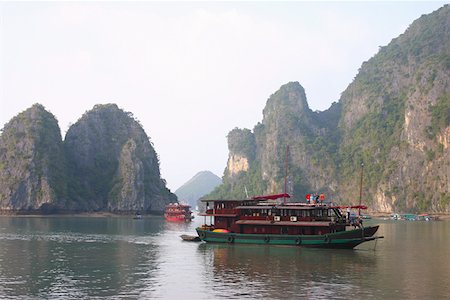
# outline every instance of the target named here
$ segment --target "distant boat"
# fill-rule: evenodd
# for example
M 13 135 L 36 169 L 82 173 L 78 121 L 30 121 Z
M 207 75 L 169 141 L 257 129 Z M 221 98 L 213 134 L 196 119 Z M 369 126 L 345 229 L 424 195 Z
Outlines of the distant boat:
M 207 217 L 214 217 L 214 224 L 204 225 L 196 229 L 199 237 L 206 242 L 256 244 L 287 245 L 293 245 L 305 247 L 328 248 L 342 248 L 351 249 L 364 242 L 375 240 L 383 237 L 374 235 L 380 226 L 363 226 L 360 218 L 347 218 L 340 209 L 367 209 L 367 206 L 336 206 L 330 203 L 291 203 L 275 201 L 280 198 L 290 198 L 289 194 L 283 194 L 253 197 L 252 199 L 240 200 L 201 200 L 205 202 L 213 202 L 213 208 L 199 215 Z
M 138 211 L 133 218 L 134 219 L 142 219 L 142 216 Z
M 391 214 L 390 217 L 391 220 L 401 220 L 402 218 L 400 214 L 394 213 L 395 214 Z
M 401 217 L 401 219 L 408 221 L 414 221 L 418 220 L 418 216 L 415 214 L 402 214 Z
M 189 222 L 193 219 L 192 212 L 189 205 L 176 203 L 171 203 L 165 207 L 165 211 L 164 214 L 165 218 L 167 221 L 176 222 Z
M 427 214 L 420 214 L 417 216 L 417 220 L 426 221 L 430 221 L 435 219 L 431 216 Z

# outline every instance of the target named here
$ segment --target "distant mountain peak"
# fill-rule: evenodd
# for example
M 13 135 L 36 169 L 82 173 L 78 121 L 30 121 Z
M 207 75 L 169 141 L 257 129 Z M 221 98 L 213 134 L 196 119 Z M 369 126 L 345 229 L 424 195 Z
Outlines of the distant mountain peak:
M 182 202 L 187 202 L 193 207 L 197 205 L 198 199 L 209 193 L 216 187 L 222 183 L 222 179 L 210 171 L 204 170 L 206 171 L 201 171 L 196 174 L 189 180 L 175 191 L 179 201 Z

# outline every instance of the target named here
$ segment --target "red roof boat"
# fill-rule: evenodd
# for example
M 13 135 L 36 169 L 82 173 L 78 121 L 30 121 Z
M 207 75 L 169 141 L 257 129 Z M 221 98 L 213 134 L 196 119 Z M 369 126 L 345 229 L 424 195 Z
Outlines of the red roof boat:
M 166 206 L 164 215 L 166 220 L 168 221 L 177 222 L 188 222 L 192 220 L 193 216 L 192 217 L 192 212 L 189 205 L 176 203 L 171 203 Z
M 205 216 L 205 224 L 197 229 L 198 236 L 205 242 L 236 243 L 271 244 L 280 245 L 294 245 L 306 247 L 333 248 L 344 248 L 351 249 L 364 242 L 383 238 L 374 236 L 379 226 L 363 226 L 361 218 L 355 217 L 347 210 L 353 210 L 368 209 L 364 205 L 350 206 L 339 206 L 323 202 L 324 197 L 319 198 L 323 201 L 313 201 L 307 203 L 278 201 L 277 198 L 291 198 L 287 193 L 275 195 L 260 196 L 244 200 L 201 200 L 207 203 L 207 212 L 199 215 Z M 208 215 L 211 223 L 206 225 L 207 217 Z M 209 208 L 209 203 L 213 203 L 213 208 Z M 348 211 L 345 215 L 341 210 L 343 209 Z

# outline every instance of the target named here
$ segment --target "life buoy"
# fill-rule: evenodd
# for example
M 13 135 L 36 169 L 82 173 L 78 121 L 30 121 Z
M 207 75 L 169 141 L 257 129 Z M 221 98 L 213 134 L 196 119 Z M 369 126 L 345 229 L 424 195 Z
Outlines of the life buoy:
M 295 243 L 296 245 L 300 245 L 302 242 L 301 238 L 299 237 L 295 239 Z
M 232 236 L 228 236 L 227 239 L 228 244 L 229 243 L 233 243 L 234 241 L 234 237 Z
M 199 237 L 202 239 L 204 239 L 206 235 L 205 232 L 200 232 Z
M 264 238 L 264 242 L 267 243 L 271 242 L 270 241 L 270 237 L 269 236 L 265 236 Z

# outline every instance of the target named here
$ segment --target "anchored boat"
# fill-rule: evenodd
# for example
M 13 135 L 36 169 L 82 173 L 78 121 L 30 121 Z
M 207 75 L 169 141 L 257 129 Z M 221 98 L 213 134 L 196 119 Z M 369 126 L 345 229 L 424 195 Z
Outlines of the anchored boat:
M 322 201 L 311 201 L 307 203 L 279 201 L 280 198 L 290 198 L 290 194 L 284 194 L 260 196 L 244 200 L 203 200 L 207 205 L 207 211 L 199 215 L 205 216 L 205 224 L 196 229 L 200 239 L 206 242 L 259 244 L 288 245 L 295 245 L 305 247 L 330 248 L 342 248 L 351 249 L 364 242 L 378 239 L 383 237 L 374 235 L 380 226 L 363 226 L 361 217 L 352 217 L 350 213 L 343 214 L 341 210 L 362 209 L 367 209 L 367 206 L 338 206 Z M 210 224 L 206 223 L 207 217 L 210 217 Z M 209 209 L 210 203 L 214 205 Z
M 193 219 L 192 212 L 189 205 L 176 203 L 169 203 L 165 208 L 164 216 L 167 221 L 176 222 L 189 222 Z

